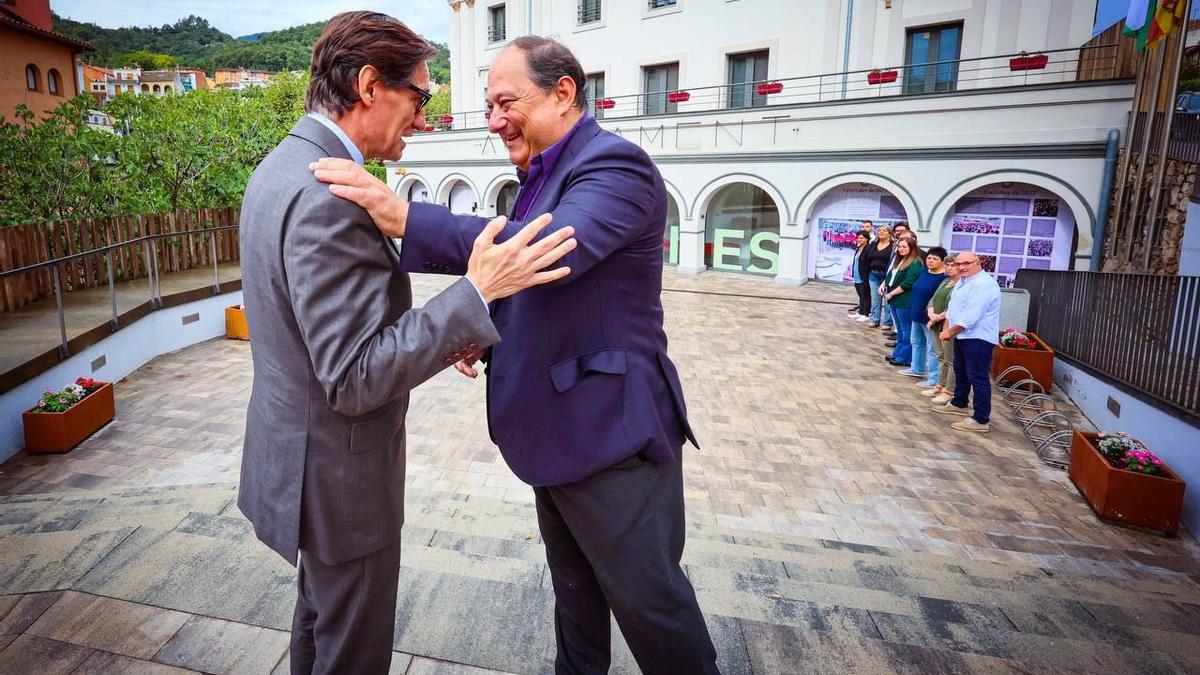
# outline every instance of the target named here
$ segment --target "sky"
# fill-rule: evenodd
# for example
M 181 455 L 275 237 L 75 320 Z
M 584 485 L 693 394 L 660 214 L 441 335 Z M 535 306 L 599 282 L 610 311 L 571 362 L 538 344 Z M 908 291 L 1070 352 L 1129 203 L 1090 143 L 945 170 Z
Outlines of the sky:
M 107 28 L 127 26 L 161 26 L 191 15 L 203 17 L 218 29 L 234 37 L 286 28 L 297 25 L 325 20 L 342 11 L 366 9 L 387 13 L 400 19 L 427 39 L 445 43 L 449 42 L 449 24 L 451 11 L 446 0 L 399 0 L 370 2 L 343 0 L 110 0 L 103 2 L 92 0 L 51 0 L 51 8 L 59 15 L 79 21 L 91 22 Z
M 1095 25 L 1092 35 L 1096 35 L 1115 24 L 1124 19 L 1131 5 L 1130 0 L 1098 0 Z M 1193 2 L 1191 19 L 1200 18 L 1200 3 Z

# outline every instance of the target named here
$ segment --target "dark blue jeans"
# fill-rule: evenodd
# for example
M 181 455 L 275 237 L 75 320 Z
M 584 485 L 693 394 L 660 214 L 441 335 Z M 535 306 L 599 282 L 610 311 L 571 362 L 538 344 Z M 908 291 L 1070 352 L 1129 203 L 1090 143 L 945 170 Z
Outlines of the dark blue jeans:
M 954 397 L 950 403 L 956 407 L 963 408 L 967 407 L 969 390 L 974 404 L 972 418 L 983 425 L 990 421 L 991 396 L 989 375 L 994 347 L 992 343 L 982 339 L 970 339 L 954 338 L 954 364 L 955 380 Z
M 893 350 L 892 358 L 897 362 L 907 365 L 911 362 L 912 354 L 912 347 L 910 335 L 912 323 L 909 319 L 909 308 L 896 308 L 889 305 L 893 317 L 895 329 L 897 333 L 895 346 Z

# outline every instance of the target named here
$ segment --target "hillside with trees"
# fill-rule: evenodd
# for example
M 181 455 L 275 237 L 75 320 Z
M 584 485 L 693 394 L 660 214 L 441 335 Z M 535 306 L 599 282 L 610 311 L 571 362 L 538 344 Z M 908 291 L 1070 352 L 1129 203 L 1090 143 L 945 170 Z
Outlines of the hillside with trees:
M 304 70 L 309 67 L 312 49 L 325 25 L 322 21 L 236 39 L 212 26 L 202 17 L 190 16 L 160 27 L 126 27 L 111 29 L 54 15 L 54 28 L 60 32 L 92 43 L 98 51 L 85 54 L 84 58 L 91 64 L 112 67 L 137 64 L 149 68 L 163 68 L 176 65 L 200 68 L 210 72 L 217 68 L 243 68 L 273 71 Z M 448 83 L 450 79 L 448 47 L 433 42 L 439 53 L 430 62 L 431 75 L 436 82 Z

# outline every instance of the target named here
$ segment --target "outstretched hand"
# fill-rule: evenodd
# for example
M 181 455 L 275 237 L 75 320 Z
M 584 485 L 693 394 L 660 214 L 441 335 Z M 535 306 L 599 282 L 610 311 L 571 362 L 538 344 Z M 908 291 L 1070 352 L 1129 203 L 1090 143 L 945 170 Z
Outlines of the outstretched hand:
M 323 158 L 316 162 L 310 163 L 309 167 L 317 180 L 330 184 L 329 189 L 332 194 L 357 204 L 368 212 L 377 228 L 389 238 L 403 238 L 408 212 L 408 202 L 402 199 L 385 184 L 352 160 L 336 158 Z
M 570 274 L 570 268 L 565 266 L 550 270 L 546 270 L 577 246 L 573 238 L 574 228 L 564 227 L 535 242 L 535 237 L 552 222 L 552 215 L 547 213 L 531 221 L 504 243 L 496 244 L 495 239 L 504 228 L 507 220 L 503 215 L 490 221 L 476 238 L 468 264 L 467 276 L 487 302 L 512 295 L 527 288 L 559 280 Z

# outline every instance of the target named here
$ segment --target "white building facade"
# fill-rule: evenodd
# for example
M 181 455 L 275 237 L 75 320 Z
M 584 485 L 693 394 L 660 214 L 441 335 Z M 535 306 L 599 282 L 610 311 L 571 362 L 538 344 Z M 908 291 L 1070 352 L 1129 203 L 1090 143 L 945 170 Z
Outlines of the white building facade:
M 911 223 L 923 245 L 975 250 L 1003 284 L 1010 285 L 1017 269 L 1086 267 L 1099 205 L 1108 134 L 1124 127 L 1133 87 L 1128 80 L 1083 75 L 1098 62 L 1115 59 L 1115 53 L 1079 49 L 1089 38 L 1096 3 L 1082 0 L 828 0 L 524 0 L 517 2 L 450 0 L 453 115 L 431 122 L 432 133 L 418 135 L 389 173 L 391 186 L 409 199 L 441 202 L 456 211 L 492 215 L 506 212 L 516 193 L 515 174 L 500 140 L 487 133 L 483 113 L 488 62 L 505 43 L 527 33 L 554 35 L 575 51 L 588 75 L 590 109 L 605 128 L 639 144 L 653 157 L 668 185 L 672 205 L 664 231 L 664 261 L 684 271 L 718 270 L 770 276 L 786 284 L 812 279 L 847 281 L 852 234 L 861 220 Z

